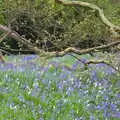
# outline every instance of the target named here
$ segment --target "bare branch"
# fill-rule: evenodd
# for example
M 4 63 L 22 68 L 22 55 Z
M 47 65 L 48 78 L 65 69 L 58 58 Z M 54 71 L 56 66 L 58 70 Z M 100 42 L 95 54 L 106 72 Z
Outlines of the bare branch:
M 107 62 L 104 60 L 91 60 L 85 63 L 86 65 L 93 64 L 97 64 L 102 63 L 107 65 L 111 67 L 116 71 L 118 71 L 118 69 L 116 69 L 113 65 L 108 62 Z
M 114 65 L 113 65 L 109 62 L 108 62 L 105 60 L 94 60 L 84 61 L 78 57 L 72 54 L 68 54 L 73 57 L 85 65 L 89 66 L 87 65 L 92 64 L 98 64 L 102 63 L 107 65 L 114 69 L 115 71 L 120 72 L 118 68 L 117 70 L 116 66 L 115 68 Z M 71 67 L 71 69 L 72 69 L 72 68 Z
M 86 54 L 91 52 L 95 52 L 97 50 L 104 50 L 106 48 L 112 47 L 117 45 L 120 44 L 120 41 L 113 42 L 109 44 L 105 45 L 103 45 L 96 47 L 85 49 L 79 50 L 75 48 L 71 47 L 68 48 L 60 52 L 46 52 L 43 50 L 38 48 L 31 43 L 27 40 L 19 35 L 19 34 L 13 31 L 12 32 L 12 33 L 8 35 L 11 37 L 15 39 L 25 45 L 31 50 L 32 50 L 36 53 L 40 55 L 42 57 L 48 57 L 46 58 L 53 57 L 61 57 L 65 55 L 66 54 L 71 53 L 75 53 L 80 55 L 82 54 Z M 2 25 L 0 25 L 0 29 L 2 32 L 6 32 L 10 31 L 10 29 Z
M 11 34 L 11 31 L 6 32 L 8 33 L 2 33 L 5 34 L 1 36 L 0 41 L 1 42 L 7 37 Z
M 103 23 L 109 27 L 110 27 L 111 32 L 114 36 L 118 35 L 118 31 L 117 33 L 118 30 L 120 33 L 120 26 L 117 26 L 112 23 L 106 18 L 102 9 L 96 5 L 86 2 L 80 1 L 73 1 L 61 0 L 57 0 L 55 1 L 64 5 L 71 6 L 82 6 L 90 8 L 94 10 L 98 11 L 100 17 Z
M 120 41 L 115 41 L 117 42 L 113 42 L 109 44 L 105 45 L 103 45 L 91 48 L 79 50 L 75 48 L 71 47 L 68 48 L 63 51 L 59 52 L 55 53 L 57 52 L 49 52 L 45 54 L 48 54 L 48 57 L 56 57 L 54 56 L 59 57 L 61 57 L 65 55 L 66 54 L 70 53 L 74 53 L 79 55 L 86 54 L 92 52 L 96 52 L 98 50 L 103 50 L 107 48 L 115 46 L 119 44 L 120 44 Z
M 17 32 L 13 31 L 12 31 L 10 35 L 9 33 L 9 36 L 15 39 L 21 43 L 25 45 L 31 50 L 32 50 L 37 53 L 41 53 L 43 51 L 41 50 L 35 46 L 27 40 L 18 34 Z M 3 32 L 7 32 L 11 31 L 8 27 L 1 25 L 0 26 L 0 30 Z
M 25 45 L 31 50 L 35 52 L 35 53 L 41 55 L 39 56 L 48 58 L 55 57 L 61 57 L 69 53 L 75 53 L 80 55 L 85 54 L 92 52 L 95 52 L 97 50 L 104 50 L 106 48 L 112 47 L 117 45 L 120 44 L 120 41 L 113 42 L 109 44 L 105 45 L 103 45 L 91 48 L 85 49 L 80 50 L 73 47 L 66 48 L 66 49 L 60 52 L 46 52 L 43 50 L 38 48 L 34 45 L 31 43 L 26 39 L 19 35 L 17 32 L 13 31 L 9 34 L 8 34 L 9 36 L 15 39 Z M 11 31 L 8 27 L 1 25 L 0 26 L 0 30 L 3 32 L 7 32 Z
M 34 52 L 31 50 L 26 50 L 28 49 L 23 50 L 17 49 L 13 49 L 6 47 L 0 47 L 0 49 L 9 51 L 16 52 Z

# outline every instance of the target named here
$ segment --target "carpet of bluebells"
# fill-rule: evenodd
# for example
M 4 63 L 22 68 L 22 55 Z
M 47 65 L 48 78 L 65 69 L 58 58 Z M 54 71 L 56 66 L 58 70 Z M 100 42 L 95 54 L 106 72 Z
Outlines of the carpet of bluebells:
M 72 57 L 67 55 L 61 58 L 55 58 L 48 61 L 44 66 L 40 64 L 40 60 L 35 62 L 30 60 L 36 59 L 39 56 L 33 55 L 29 55 L 25 56 L 10 56 L 6 59 L 13 61 L 13 62 L 17 61 L 17 65 L 10 63 L 4 64 L 0 63 L 0 120 L 119 120 L 120 118 L 120 74 L 112 68 L 102 63 L 94 65 L 90 64 L 89 66 L 85 66 L 84 64 Z M 84 62 L 88 60 L 89 55 L 80 57 Z M 66 67 L 67 64 L 70 68 Z

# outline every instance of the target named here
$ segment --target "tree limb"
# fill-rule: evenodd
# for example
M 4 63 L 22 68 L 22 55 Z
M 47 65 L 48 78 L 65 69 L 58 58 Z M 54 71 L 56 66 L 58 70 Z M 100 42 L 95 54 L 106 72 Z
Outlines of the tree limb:
M 18 34 L 17 32 L 13 31 L 12 30 L 11 34 L 8 35 L 13 38 L 26 46 L 31 50 L 32 50 L 36 53 L 40 53 L 43 51 L 39 49 L 27 40 Z M 11 31 L 9 28 L 0 24 L 0 31 L 4 32 L 8 32 Z
M 102 63 L 107 65 L 111 67 L 116 71 L 120 71 L 113 66 L 113 65 L 108 62 L 107 62 L 104 60 L 91 60 L 85 63 L 86 65 L 93 64 L 97 64 Z
M 66 49 L 60 52 L 45 52 L 44 50 L 40 49 L 39 48 L 35 46 L 26 39 L 19 35 L 17 32 L 13 31 L 8 35 L 11 37 L 15 39 L 25 45 L 31 50 L 32 50 L 37 54 L 38 54 L 42 57 L 48 57 L 46 58 L 57 57 L 61 57 L 65 55 L 66 54 L 71 53 L 75 53 L 80 55 L 85 54 L 92 52 L 95 52 L 97 50 L 104 50 L 106 48 L 112 47 L 117 45 L 120 44 L 120 41 L 113 42 L 109 44 L 105 45 L 103 45 L 91 48 L 85 49 L 80 50 L 73 47 L 66 48 Z M 11 30 L 7 27 L 2 25 L 0 25 L 0 30 L 3 32 L 7 32 Z
M 0 39 L 0 43 L 8 36 L 11 34 L 11 31 L 8 31 L 8 32 L 4 34 L 3 32 L 4 36 L 3 34 Z
M 82 63 L 86 66 L 87 65 L 88 66 L 90 64 L 98 64 L 102 63 L 107 65 L 114 69 L 115 71 L 120 72 L 119 69 L 118 67 L 118 69 L 111 64 L 105 60 L 91 60 L 87 61 L 89 60 L 85 61 L 84 61 L 78 57 L 72 54 L 68 54 L 73 57 Z M 70 67 L 69 68 L 70 70 Z M 71 69 L 72 71 L 72 68 Z
M 116 36 L 118 35 L 118 30 L 120 33 L 120 26 L 117 26 L 110 22 L 105 16 L 103 10 L 99 7 L 97 5 L 86 2 L 80 1 L 73 1 L 61 0 L 57 0 L 55 1 L 64 5 L 71 6 L 82 6 L 90 8 L 94 10 L 98 11 L 100 17 L 103 23 L 109 27 L 113 35 Z
M 64 56 L 66 54 L 70 53 L 74 53 L 79 55 L 86 54 L 92 52 L 96 52 L 98 50 L 103 50 L 107 48 L 115 46 L 119 44 L 120 44 L 120 41 L 115 41 L 117 42 L 113 42 L 109 44 L 105 45 L 103 45 L 91 48 L 79 50 L 75 48 L 71 47 L 68 48 L 60 52 L 55 53 L 57 52 L 48 52 L 48 57 L 56 57 L 54 56 L 60 57 Z M 47 54 L 47 53 L 46 52 L 46 54 Z

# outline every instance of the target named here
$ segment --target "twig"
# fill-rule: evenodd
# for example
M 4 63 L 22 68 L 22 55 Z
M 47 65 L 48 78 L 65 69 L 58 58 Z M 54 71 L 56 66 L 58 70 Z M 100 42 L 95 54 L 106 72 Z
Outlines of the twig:
M 9 50 L 9 51 L 18 52 L 34 52 L 31 50 L 23 50 L 15 49 L 4 47 L 0 47 L 0 49 Z
M 1 42 L 7 37 L 11 34 L 11 30 L 6 33 L 2 33 L 5 34 L 0 37 L 0 42 Z
M 73 47 L 69 47 L 64 50 L 60 52 L 55 52 L 57 51 L 51 52 L 46 52 L 42 49 L 39 49 L 39 48 L 35 46 L 26 39 L 19 35 L 17 32 L 13 31 L 12 30 L 11 34 L 7 34 L 10 36 L 23 44 L 27 46 L 30 50 L 34 51 L 34 52 L 42 57 L 50 58 L 53 57 L 61 57 L 69 53 L 74 53 L 79 55 L 84 54 L 91 53 L 89 52 L 94 52 L 98 50 L 103 50 L 107 48 L 115 46 L 119 44 L 120 44 L 120 40 L 115 42 L 110 43 L 110 44 L 98 46 L 96 47 L 85 49 L 80 50 Z M 3 32 L 8 32 L 11 30 L 7 27 L 2 25 L 0 25 L 0 30 Z
M 119 72 L 120 71 L 113 66 L 113 65 L 108 62 L 107 62 L 104 60 L 94 60 L 84 61 L 79 58 L 76 56 L 72 54 L 68 54 L 71 56 L 72 56 L 85 65 L 89 66 L 87 65 L 92 64 L 97 64 L 102 63 L 107 65 L 113 68 L 114 70 Z

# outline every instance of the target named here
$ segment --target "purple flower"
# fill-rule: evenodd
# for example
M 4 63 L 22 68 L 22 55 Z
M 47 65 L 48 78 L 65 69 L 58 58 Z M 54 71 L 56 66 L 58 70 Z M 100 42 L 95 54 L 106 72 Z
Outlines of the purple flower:
M 75 62 L 72 66 L 72 69 L 75 70 L 79 67 L 81 68 L 85 67 L 84 66 L 83 62 L 84 63 L 87 61 L 83 59 L 80 61 L 79 60 Z
M 74 88 L 80 88 L 81 86 L 81 82 L 78 78 L 77 80 L 74 80 Z
M 29 88 L 30 87 L 26 84 L 24 84 L 23 87 L 24 90 Z
M 113 104 L 111 104 L 111 110 L 114 111 L 117 109 L 117 105 Z
M 98 105 L 95 107 L 99 110 L 103 109 L 103 106 L 99 105 Z
M 30 55 L 28 56 L 24 56 L 22 60 L 31 60 L 36 58 L 38 56 L 34 55 Z
M 59 77 L 61 77 L 59 78 L 63 80 L 66 79 L 68 75 L 65 73 L 61 73 Z
M 22 96 L 18 96 L 18 98 L 21 102 L 25 102 L 24 97 Z
M 98 79 L 97 75 L 97 71 L 96 70 L 92 70 L 91 75 L 92 76 L 91 81 L 96 81 Z
M 86 63 L 88 60 L 84 58 L 82 58 L 81 61 L 82 63 Z
M 112 75 L 112 74 L 116 73 L 115 69 L 114 69 L 111 67 L 107 67 L 104 72 L 108 75 Z
M 74 70 L 77 69 L 77 68 L 80 63 L 81 62 L 77 61 L 72 65 L 72 69 Z
M 117 97 L 120 98 L 120 93 L 119 94 L 118 92 Z
M 101 80 L 103 85 L 101 85 L 105 88 L 111 87 L 110 86 L 109 81 L 105 79 L 104 79 L 102 80 Z
M 10 64 L 7 64 L 6 69 L 14 69 L 14 65 L 12 63 L 8 63 Z
M 103 63 L 100 63 L 95 66 L 99 68 L 101 67 L 105 67 L 107 65 Z
M 120 118 L 120 112 L 115 112 L 115 113 L 111 115 L 113 116 L 111 117 Z

